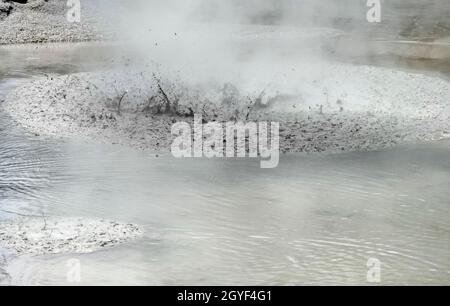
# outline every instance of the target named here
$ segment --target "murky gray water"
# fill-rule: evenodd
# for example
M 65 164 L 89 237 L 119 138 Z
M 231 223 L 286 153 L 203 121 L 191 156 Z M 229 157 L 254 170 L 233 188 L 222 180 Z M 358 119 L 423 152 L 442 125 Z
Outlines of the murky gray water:
M 12 218 L 18 214 L 72 216 L 108 218 L 142 225 L 146 233 L 142 239 L 130 244 L 86 255 L 65 255 L 10 259 L 8 269 L 11 278 L 4 281 L 13 284 L 67 284 L 68 260 L 74 258 L 81 261 L 82 284 L 214 285 L 289 284 L 366 284 L 367 262 L 370 257 L 381 260 L 381 284 L 450 284 L 450 142 L 440 142 L 369 153 L 356 153 L 326 156 L 282 156 L 278 169 L 262 170 L 256 160 L 176 160 L 168 156 L 158 157 L 122 147 L 40 139 L 25 133 L 0 112 L 0 219 Z M 89 62 L 76 58 L 84 49 L 73 48 L 63 51 L 28 52 L 26 62 L 17 52 L 0 50 L 0 97 L 28 78 L 38 73 L 79 71 L 108 66 L 112 62 L 100 56 Z

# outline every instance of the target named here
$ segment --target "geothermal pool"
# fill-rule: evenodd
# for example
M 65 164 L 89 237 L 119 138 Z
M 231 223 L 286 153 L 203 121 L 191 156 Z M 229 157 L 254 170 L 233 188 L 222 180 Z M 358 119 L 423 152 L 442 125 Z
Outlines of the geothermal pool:
M 4 113 L 0 113 L 0 220 L 7 220 L 22 215 L 41 215 L 67 217 L 104 218 L 139 224 L 145 232 L 142 238 L 132 243 L 83 255 L 70 254 L 16 257 L 7 250 L 0 250 L 0 282 L 4 284 L 68 284 L 68 263 L 78 260 L 81 268 L 81 284 L 174 285 L 220 285 L 367 284 L 368 260 L 374 257 L 381 262 L 381 284 L 450 284 L 450 189 L 450 141 L 405 146 L 382 151 L 333 155 L 283 155 L 277 169 L 261 170 L 257 160 L 176 160 L 166 155 L 159 156 L 117 146 L 47 139 L 28 134 L 19 127 Z M 93 51 L 89 47 L 60 51 L 50 49 L 43 53 L 52 55 L 45 57 L 34 51 L 1 51 L 0 74 L 0 100 L 16 86 L 44 73 L 64 73 L 93 70 L 109 66 L 101 52 L 88 61 L 80 53 Z

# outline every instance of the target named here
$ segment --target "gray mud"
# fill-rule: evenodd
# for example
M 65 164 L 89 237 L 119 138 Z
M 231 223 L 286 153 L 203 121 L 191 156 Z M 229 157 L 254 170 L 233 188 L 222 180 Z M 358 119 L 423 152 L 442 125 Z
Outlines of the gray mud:
M 21 218 L 0 223 L 0 246 L 13 251 L 18 255 L 72 254 L 77 254 L 90 253 L 106 247 L 111 247 L 134 240 L 142 235 L 142 231 L 137 225 L 120 223 L 114 221 L 89 219 L 83 218 L 67 218 L 55 217 L 47 218 L 44 216 L 41 218 Z
M 76 138 L 124 145 L 154 151 L 168 151 L 173 138 L 170 133 L 172 124 L 178 121 L 192 121 L 192 114 L 202 114 L 205 121 L 280 121 L 280 147 L 283 152 L 340 152 L 377 150 L 400 144 L 422 142 L 447 138 L 450 133 L 450 87 L 447 81 L 440 78 L 376 67 L 331 64 L 326 69 L 328 76 L 321 78 L 298 76 L 298 81 L 288 86 L 283 78 L 272 83 L 274 89 L 268 88 L 262 91 L 247 85 L 213 82 L 207 84 L 193 83 L 178 78 L 164 78 L 152 72 L 129 71 L 93 73 L 84 73 L 66 76 L 49 76 L 17 89 L 8 98 L 3 106 L 11 116 L 29 131 L 37 136 L 48 136 L 61 138 Z

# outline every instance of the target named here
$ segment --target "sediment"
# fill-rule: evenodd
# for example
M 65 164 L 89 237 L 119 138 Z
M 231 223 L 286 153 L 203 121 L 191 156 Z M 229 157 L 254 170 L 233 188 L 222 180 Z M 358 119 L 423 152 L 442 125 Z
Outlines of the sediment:
M 282 152 L 327 153 L 377 150 L 400 144 L 437 140 L 450 137 L 450 87 L 447 81 L 440 78 L 382 68 L 336 64 L 328 64 L 326 77 L 306 79 L 304 75 L 300 76 L 296 86 L 286 87 L 283 79 L 274 82 L 273 90 L 267 88 L 262 91 L 239 84 L 221 83 L 194 85 L 179 79 L 175 82 L 169 78 L 155 77 L 155 73 L 149 71 L 88 73 L 44 78 L 19 88 L 10 94 L 3 106 L 10 115 L 30 132 L 42 137 L 77 138 L 129 146 L 152 151 L 169 152 L 172 141 L 171 128 L 173 123 L 181 121 L 192 122 L 192 114 L 202 114 L 205 121 L 275 121 L 280 122 L 280 148 Z
M 111 247 L 134 240 L 142 235 L 142 230 L 136 225 L 100 219 L 48 217 L 43 216 L 42 218 L 35 217 L 15 219 L 11 221 L 5 221 L 0 223 L 0 246 L 12 251 L 19 255 L 67 254 L 78 253 L 76 254 L 89 253 L 108 247 Z

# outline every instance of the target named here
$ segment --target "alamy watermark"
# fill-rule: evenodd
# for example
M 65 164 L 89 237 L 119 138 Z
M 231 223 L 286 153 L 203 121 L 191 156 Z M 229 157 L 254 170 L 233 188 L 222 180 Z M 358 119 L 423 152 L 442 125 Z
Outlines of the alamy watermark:
M 175 138 L 172 143 L 171 150 L 173 156 L 177 158 L 198 158 L 202 157 L 209 158 L 229 158 L 238 157 L 261 158 L 261 168 L 274 168 L 278 166 L 279 160 L 279 122 L 227 122 L 223 123 L 217 122 L 212 122 L 204 123 L 202 115 L 195 115 L 194 118 L 193 126 L 187 122 L 178 122 L 172 125 L 171 133 Z
M 380 23 L 381 21 L 381 1 L 379 0 L 367 0 L 367 6 L 370 8 L 367 12 L 366 17 L 368 22 L 371 23 Z
M 66 17 L 68 22 L 71 23 L 80 23 L 81 21 L 81 1 L 79 0 L 68 0 L 67 3 L 68 11 L 67 9 Z
M 81 281 L 81 264 L 80 260 L 74 258 L 70 258 L 66 263 L 67 272 L 66 273 L 66 279 L 68 283 L 80 283 Z

